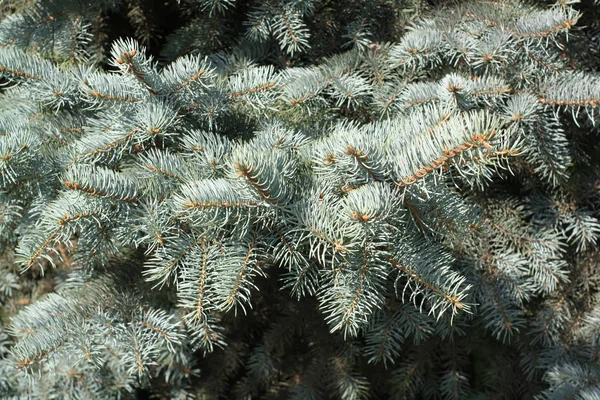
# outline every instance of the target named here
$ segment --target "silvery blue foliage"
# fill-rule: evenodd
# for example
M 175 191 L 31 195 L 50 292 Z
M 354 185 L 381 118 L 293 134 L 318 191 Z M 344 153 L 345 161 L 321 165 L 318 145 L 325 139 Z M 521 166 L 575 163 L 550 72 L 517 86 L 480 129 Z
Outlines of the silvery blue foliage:
M 164 65 L 134 39 L 118 39 L 111 45 L 107 73 L 92 55 L 90 17 L 118 5 L 108 0 L 87 9 L 81 1 L 40 1 L 32 11 L 9 15 L 0 24 L 0 76 L 6 84 L 0 93 L 0 239 L 3 260 L 0 269 L 0 304 L 21 289 L 17 268 L 24 276 L 66 269 L 56 289 L 13 315 L 5 328 L 0 328 L 0 395 L 21 398 L 29 390 L 32 398 L 134 398 L 142 390 L 162 398 L 215 398 L 222 396 L 313 399 L 336 398 L 489 398 L 597 398 L 599 381 L 597 271 L 600 206 L 598 167 L 590 149 L 577 149 L 581 129 L 597 136 L 600 78 L 597 71 L 574 70 L 564 55 L 567 35 L 582 16 L 575 6 L 563 1 L 546 8 L 513 1 L 471 2 L 434 11 L 413 23 L 396 43 L 375 43 L 368 14 L 352 22 L 342 36 L 348 50 L 311 63 L 286 65 L 251 57 L 276 42 L 279 56 L 295 60 L 315 43 L 307 23 L 323 6 L 317 1 L 265 1 L 248 8 L 242 44 L 227 54 L 186 54 Z M 215 18 L 239 7 L 237 1 L 186 1 L 181 5 Z M 365 363 L 387 370 L 387 381 L 378 386 Z M 496 365 L 483 367 L 475 349 L 484 349 Z M 49 28 L 55 36 L 50 47 L 42 39 Z M 513 358 L 501 374 L 504 356 Z

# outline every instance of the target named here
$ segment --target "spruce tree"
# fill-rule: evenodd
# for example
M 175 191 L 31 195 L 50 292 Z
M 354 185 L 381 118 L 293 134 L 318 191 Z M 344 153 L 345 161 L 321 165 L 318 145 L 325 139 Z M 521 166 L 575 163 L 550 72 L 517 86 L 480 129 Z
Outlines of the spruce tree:
M 591 1 L 526 2 L 518 0 L 466 0 L 458 2 L 407 0 L 328 1 L 324 0 L 17 0 L 0 2 L 0 397 L 8 399 L 221 399 L 600 399 L 600 142 L 599 5 Z

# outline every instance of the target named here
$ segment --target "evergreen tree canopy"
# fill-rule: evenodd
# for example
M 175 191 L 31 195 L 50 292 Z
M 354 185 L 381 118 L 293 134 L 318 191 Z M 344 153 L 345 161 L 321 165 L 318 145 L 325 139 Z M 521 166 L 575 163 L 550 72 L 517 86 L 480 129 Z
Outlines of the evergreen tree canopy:
M 443 2 L 414 0 L 329 1 L 325 0 L 17 0 L 0 2 L 0 397 L 8 399 L 367 399 L 600 399 L 600 29 L 600 6 L 592 1 L 525 2 L 516 0 Z

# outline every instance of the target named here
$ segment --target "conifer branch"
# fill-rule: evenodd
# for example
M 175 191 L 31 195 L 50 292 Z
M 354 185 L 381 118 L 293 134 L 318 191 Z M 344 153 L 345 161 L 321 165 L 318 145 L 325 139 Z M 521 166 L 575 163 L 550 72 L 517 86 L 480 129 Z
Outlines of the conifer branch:
M 460 298 L 456 296 L 452 296 L 446 293 L 441 289 L 430 283 L 426 281 L 414 271 L 402 265 L 395 260 L 390 257 L 389 261 L 393 266 L 402 272 L 408 277 L 415 280 L 418 283 L 432 292 L 452 305 L 453 308 L 461 310 L 466 308 L 464 303 L 462 303 Z
M 258 93 L 259 92 L 266 91 L 275 87 L 276 87 L 276 83 L 269 83 L 256 87 L 228 94 L 228 97 L 232 99 L 250 94 Z
M 4 65 L 0 65 L 0 73 L 7 73 L 16 77 L 21 78 L 26 78 L 40 81 L 44 79 L 40 76 L 34 75 L 21 70 L 14 69 L 8 68 L 8 67 Z
M 136 203 L 139 201 L 139 197 L 123 197 L 116 195 L 110 194 L 98 189 L 81 184 L 77 182 L 63 181 L 64 184 L 68 189 L 80 191 L 91 195 L 92 196 L 103 197 L 112 199 L 116 200 L 120 200 L 129 203 Z
M 202 256 L 201 269 L 198 284 L 198 290 L 196 306 L 195 314 L 197 320 L 205 320 L 204 311 L 204 300 L 206 280 L 207 274 L 206 275 L 207 263 L 207 253 L 206 248 L 204 244 L 201 245 L 202 252 Z
M 86 93 L 94 97 L 95 98 L 102 99 L 111 100 L 129 103 L 135 103 L 140 101 L 140 99 L 115 96 L 109 94 L 105 94 L 101 93 L 98 91 L 86 91 Z
M 225 303 L 224 309 L 229 309 L 234 305 L 242 284 L 245 278 L 245 273 L 249 263 L 252 254 L 254 250 L 254 244 L 252 243 L 248 248 L 244 259 L 242 263 L 234 285 L 229 294 Z
M 159 93 L 153 89 L 147 81 L 144 74 L 136 65 L 133 61 L 138 51 L 134 49 L 128 52 L 126 51 L 122 53 L 120 57 L 116 58 L 115 61 L 119 64 L 127 64 L 127 71 L 132 72 L 135 77 L 142 85 L 145 88 L 153 95 L 157 95 Z

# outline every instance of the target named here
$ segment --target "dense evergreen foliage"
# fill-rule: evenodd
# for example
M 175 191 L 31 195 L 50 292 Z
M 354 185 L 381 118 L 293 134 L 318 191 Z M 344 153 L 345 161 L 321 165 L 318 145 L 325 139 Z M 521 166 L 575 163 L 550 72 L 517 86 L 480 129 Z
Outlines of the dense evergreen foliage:
M 0 2 L 0 399 L 110 399 L 121 398 L 194 399 L 600 399 L 600 128 L 600 33 L 597 26 L 600 4 L 567 0 L 531 3 L 519 1 L 321 0 L 17 0 Z

